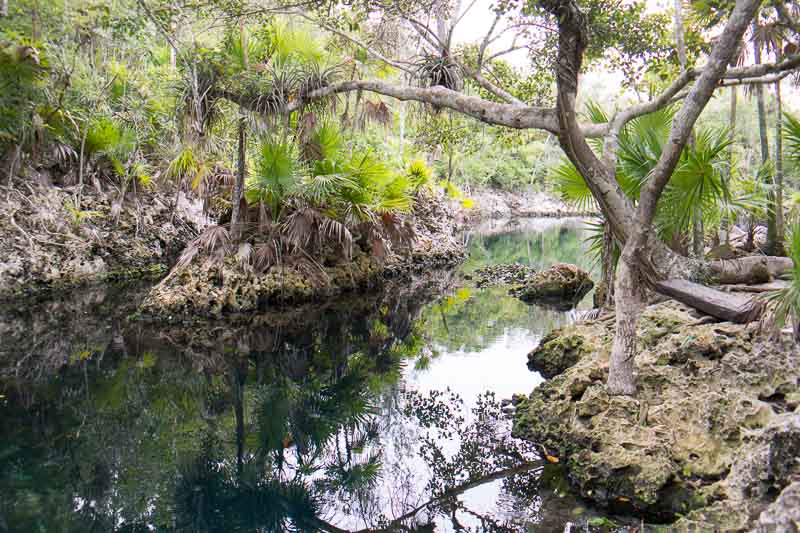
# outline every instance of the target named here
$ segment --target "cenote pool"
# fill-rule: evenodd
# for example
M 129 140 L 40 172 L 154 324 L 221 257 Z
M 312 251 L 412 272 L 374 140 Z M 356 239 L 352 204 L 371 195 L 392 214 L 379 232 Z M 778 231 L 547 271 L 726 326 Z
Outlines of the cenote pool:
M 568 494 L 558 465 L 542 461 L 535 444 L 514 440 L 499 401 L 517 393 L 528 394 L 542 379 L 526 368 L 527 354 L 547 331 L 574 320 L 574 313 L 529 306 L 507 295 L 504 286 L 477 290 L 467 278 L 478 267 L 496 263 L 521 262 L 539 268 L 562 260 L 592 270 L 581 220 L 525 220 L 517 224 L 488 226 L 464 235 L 471 256 L 460 269 L 392 286 L 380 294 L 351 296 L 329 303 L 238 318 L 230 322 L 153 323 L 130 318 L 147 286 L 85 288 L 55 299 L 0 305 L 0 531 L 221 531 L 375 532 L 380 531 L 609 531 L 610 521 Z

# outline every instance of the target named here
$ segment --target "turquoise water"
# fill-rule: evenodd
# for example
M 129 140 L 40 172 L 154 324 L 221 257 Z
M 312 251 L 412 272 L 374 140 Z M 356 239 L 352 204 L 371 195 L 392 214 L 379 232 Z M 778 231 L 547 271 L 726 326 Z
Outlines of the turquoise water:
M 260 314 L 238 322 L 165 324 L 130 319 L 147 286 L 86 288 L 51 300 L 0 305 L 0 531 L 563 531 L 572 527 L 584 529 L 596 513 L 567 493 L 557 468 L 542 463 L 534 444 L 513 439 L 499 402 L 515 393 L 528 394 L 542 379 L 526 369 L 527 354 L 547 331 L 574 320 L 574 314 L 527 305 L 507 295 L 504 287 L 477 289 L 461 276 L 490 263 L 517 261 L 540 267 L 564 260 L 592 269 L 580 222 L 540 220 L 509 227 L 489 227 L 465 236 L 471 257 L 458 271 L 441 273 L 375 294 L 352 296 L 326 304 Z

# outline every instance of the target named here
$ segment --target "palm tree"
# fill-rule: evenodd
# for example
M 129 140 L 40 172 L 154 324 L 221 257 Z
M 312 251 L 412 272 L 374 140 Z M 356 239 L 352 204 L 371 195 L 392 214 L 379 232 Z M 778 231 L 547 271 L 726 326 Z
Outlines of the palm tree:
M 781 132 L 782 128 L 782 105 L 780 91 L 780 78 L 775 82 L 777 107 L 774 173 L 767 175 L 771 189 L 768 193 L 769 197 L 769 203 L 767 215 L 767 234 L 766 253 L 770 255 L 784 255 L 783 202 L 783 168 Z M 755 63 L 760 64 L 762 60 L 762 51 L 773 52 L 778 61 L 781 55 L 783 27 L 776 22 L 767 22 L 763 24 L 758 24 L 758 14 L 752 24 L 752 43 Z M 763 84 L 756 84 L 755 89 L 757 105 L 762 166 L 769 162 L 769 146 Z
M 686 237 L 695 225 L 698 217 L 707 222 L 718 222 L 710 218 L 720 205 L 733 202 L 728 185 L 723 177 L 727 172 L 727 162 L 724 156 L 731 143 L 727 129 L 701 129 L 695 136 L 694 145 L 685 149 L 660 201 L 656 218 L 656 226 L 663 240 L 674 247 L 686 248 Z M 642 187 L 648 180 L 666 142 L 674 113 L 673 108 L 667 108 L 630 122 L 620 135 L 618 155 L 617 178 L 621 188 L 632 201 L 636 202 Z M 590 210 L 594 201 L 590 189 L 570 161 L 564 160 L 550 172 L 555 188 L 563 200 L 583 210 Z M 595 228 L 594 249 L 600 253 L 602 265 L 613 265 L 619 248 L 605 243 L 600 228 Z M 595 105 L 591 105 L 589 115 L 592 121 L 605 121 L 605 113 Z

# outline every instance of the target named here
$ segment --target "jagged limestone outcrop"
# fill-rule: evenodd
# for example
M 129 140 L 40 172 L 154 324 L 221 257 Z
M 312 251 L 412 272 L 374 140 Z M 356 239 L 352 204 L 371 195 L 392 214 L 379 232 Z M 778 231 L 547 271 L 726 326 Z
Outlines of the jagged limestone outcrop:
M 609 319 L 570 326 L 547 338 L 534 359 L 551 374 L 562 373 L 538 387 L 518 408 L 514 420 L 514 434 L 541 444 L 565 465 L 571 485 L 585 497 L 619 512 L 636 512 L 660 521 L 672 521 L 680 514 L 685 516 L 675 527 L 700 530 L 738 530 L 754 526 L 757 517 L 800 472 L 800 464 L 788 458 L 800 452 L 800 413 L 792 399 L 800 382 L 800 350 L 792 344 L 766 344 L 757 337 L 756 327 L 726 323 L 701 324 L 690 309 L 670 301 L 649 307 L 640 320 L 641 350 L 637 360 L 639 389 L 636 397 L 609 396 L 604 388 L 614 323 Z
M 454 214 L 438 198 L 427 198 L 416 204 L 410 221 L 417 235 L 409 249 L 380 258 L 355 245 L 351 258 L 333 254 L 327 257 L 296 261 L 290 258 L 262 272 L 255 272 L 232 255 L 221 260 L 215 258 L 195 260 L 185 265 L 177 265 L 161 283 L 154 287 L 141 306 L 141 312 L 146 315 L 170 318 L 189 317 L 219 318 L 225 315 L 249 312 L 274 304 L 294 304 L 322 300 L 345 293 L 376 288 L 386 280 L 418 272 L 427 272 L 457 264 L 465 258 L 464 246 L 454 237 Z
M 171 208 L 153 193 L 141 190 L 138 204 L 129 199 L 117 215 L 114 208 L 115 196 L 87 189 L 82 198 L 80 211 L 74 207 L 74 191 L 65 188 L 37 186 L 5 193 L 0 201 L 0 299 L 40 293 L 53 289 L 67 288 L 90 282 L 163 275 L 182 249 L 197 234 L 194 225 L 179 215 L 173 215 Z
M 527 303 L 550 302 L 562 302 L 573 304 L 577 302 L 591 290 L 594 285 L 588 273 L 574 265 L 563 263 L 557 263 L 549 268 L 536 273 L 528 278 L 522 285 L 513 289 L 512 293 L 519 298 Z

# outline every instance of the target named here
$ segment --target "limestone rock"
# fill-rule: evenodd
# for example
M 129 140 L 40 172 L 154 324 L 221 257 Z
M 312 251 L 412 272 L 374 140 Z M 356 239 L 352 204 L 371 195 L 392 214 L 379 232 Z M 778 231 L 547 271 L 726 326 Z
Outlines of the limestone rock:
M 547 337 L 531 357 L 536 366 L 557 377 L 543 383 L 518 407 L 514 419 L 514 434 L 542 445 L 566 467 L 570 484 L 583 496 L 620 513 L 634 512 L 662 522 L 685 516 L 673 525 L 679 530 L 745 530 L 800 472 L 800 431 L 800 414 L 789 410 L 789 404 L 800 383 L 800 348 L 791 344 L 767 344 L 755 336 L 755 327 L 728 323 L 698 324 L 690 309 L 671 301 L 647 307 L 639 323 L 640 352 L 637 359 L 639 389 L 635 397 L 608 396 L 604 388 L 613 333 L 613 321 L 594 321 L 568 326 Z
M 590 291 L 594 285 L 588 273 L 574 265 L 563 263 L 558 263 L 547 269 L 539 272 L 528 278 L 522 286 L 513 290 L 511 293 L 527 303 L 554 301 L 574 305 Z
M 528 369 L 537 371 L 546 379 L 552 378 L 578 362 L 586 352 L 584 336 L 562 332 L 562 330 L 555 330 L 543 338 L 538 346 L 528 354 Z
M 761 514 L 754 531 L 760 533 L 795 533 L 800 531 L 800 482 L 796 481 L 786 487 L 772 504 L 765 510 Z

